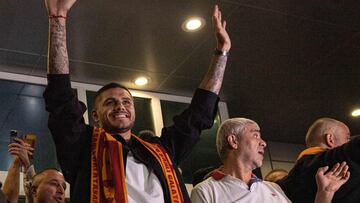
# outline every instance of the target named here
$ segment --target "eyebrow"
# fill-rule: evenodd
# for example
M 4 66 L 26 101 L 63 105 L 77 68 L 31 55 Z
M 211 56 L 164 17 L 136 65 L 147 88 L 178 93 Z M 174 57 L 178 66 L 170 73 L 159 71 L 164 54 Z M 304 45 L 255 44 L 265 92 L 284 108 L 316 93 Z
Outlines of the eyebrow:
M 111 100 L 115 100 L 115 98 L 114 97 L 110 97 L 108 98 L 107 98 L 103 101 Z
M 125 97 L 125 98 L 122 99 L 125 100 L 133 101 L 133 99 L 129 97 Z
M 104 104 L 109 101 L 116 101 L 116 99 L 112 97 L 106 99 L 101 103 Z
M 132 101 L 134 100 L 130 97 L 125 96 L 125 97 L 120 100 L 127 100 Z M 106 99 L 105 98 L 104 102 L 111 100 L 118 100 L 114 97 L 110 97 Z
M 49 182 L 55 182 L 53 181 L 58 182 L 60 182 L 60 184 L 65 190 L 66 188 L 66 183 L 61 181 L 57 179 L 50 179 Z

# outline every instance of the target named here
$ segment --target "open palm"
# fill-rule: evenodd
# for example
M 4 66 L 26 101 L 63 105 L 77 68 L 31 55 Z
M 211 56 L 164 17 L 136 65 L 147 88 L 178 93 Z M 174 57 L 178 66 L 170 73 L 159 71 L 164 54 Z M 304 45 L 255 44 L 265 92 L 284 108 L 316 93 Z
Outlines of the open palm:
M 341 186 L 347 182 L 350 176 L 350 172 L 348 170 L 349 168 L 345 161 L 340 164 L 338 163 L 334 165 L 332 169 L 328 171 L 327 171 L 329 167 L 327 166 L 319 168 L 317 173 L 316 176 L 316 180 L 318 187 L 318 189 L 320 189 L 327 192 L 336 192 Z

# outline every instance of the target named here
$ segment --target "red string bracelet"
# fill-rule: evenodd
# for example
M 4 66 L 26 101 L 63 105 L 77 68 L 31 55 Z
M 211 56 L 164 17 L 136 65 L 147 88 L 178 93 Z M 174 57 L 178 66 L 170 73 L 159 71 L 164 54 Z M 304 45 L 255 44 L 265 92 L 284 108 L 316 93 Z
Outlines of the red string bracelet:
M 50 20 L 52 18 L 61 18 L 66 19 L 66 16 L 58 15 L 49 15 Z

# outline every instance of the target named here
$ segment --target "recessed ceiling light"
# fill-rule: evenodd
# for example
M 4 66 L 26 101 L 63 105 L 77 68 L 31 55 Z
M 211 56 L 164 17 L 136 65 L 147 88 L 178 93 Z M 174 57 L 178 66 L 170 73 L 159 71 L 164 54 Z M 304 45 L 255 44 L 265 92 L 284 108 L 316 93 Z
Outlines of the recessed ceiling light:
M 138 86 L 143 86 L 147 84 L 148 84 L 149 80 L 147 77 L 139 77 L 135 79 L 134 83 Z
M 203 18 L 197 17 L 192 17 L 194 18 L 190 18 L 185 21 L 182 25 L 182 29 L 187 32 L 194 32 L 199 30 L 204 27 L 205 23 L 205 20 Z
M 354 109 L 356 110 L 352 111 L 351 115 L 354 117 L 356 117 L 360 116 L 360 109 Z

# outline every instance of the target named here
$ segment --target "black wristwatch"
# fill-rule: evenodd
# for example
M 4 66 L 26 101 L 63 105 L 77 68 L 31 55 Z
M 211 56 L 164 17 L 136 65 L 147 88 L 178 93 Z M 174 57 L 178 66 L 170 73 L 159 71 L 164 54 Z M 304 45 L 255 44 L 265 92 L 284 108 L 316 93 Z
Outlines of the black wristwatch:
M 229 56 L 229 51 L 224 51 L 216 49 L 215 49 L 213 53 L 214 55 L 219 56 Z

